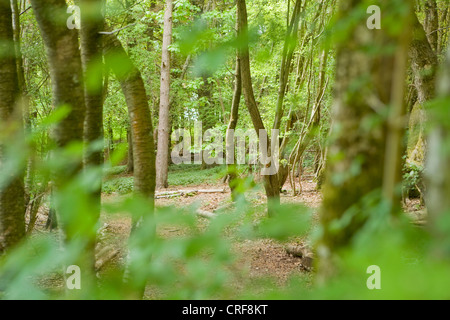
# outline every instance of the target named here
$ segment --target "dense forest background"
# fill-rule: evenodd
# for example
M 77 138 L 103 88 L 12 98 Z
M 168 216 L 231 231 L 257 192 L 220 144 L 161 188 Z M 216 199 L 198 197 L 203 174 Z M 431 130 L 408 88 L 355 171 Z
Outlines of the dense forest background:
M 75 0 L 0 0 L 0 299 L 233 299 L 237 298 L 292 299 L 357 298 L 450 299 L 450 127 L 450 2 L 445 0 L 347 0 Z M 239 162 L 231 130 L 242 132 L 268 133 L 268 150 L 261 149 L 252 163 L 251 137 L 246 135 L 245 163 Z M 274 155 L 277 149 L 279 157 L 265 162 L 261 152 Z M 266 168 L 276 166 L 276 174 L 264 174 Z

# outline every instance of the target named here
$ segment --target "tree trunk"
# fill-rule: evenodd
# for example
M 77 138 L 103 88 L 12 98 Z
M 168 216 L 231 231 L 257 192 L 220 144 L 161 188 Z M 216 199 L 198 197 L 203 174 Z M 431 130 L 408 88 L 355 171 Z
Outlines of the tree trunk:
M 135 193 L 150 200 L 150 207 L 145 211 L 147 215 L 152 215 L 154 208 L 154 200 L 156 180 L 155 163 L 155 145 L 153 137 L 153 128 L 151 115 L 146 92 L 143 80 L 139 70 L 135 67 L 119 41 L 115 35 L 109 35 L 104 38 L 104 50 L 105 60 L 108 66 L 112 69 L 119 81 L 127 103 L 131 127 L 133 155 L 134 163 L 134 189 Z M 142 297 L 145 290 L 146 280 L 134 276 L 136 272 L 133 267 L 133 261 L 129 260 L 127 266 L 125 277 L 132 289 L 131 298 L 137 299 Z M 139 227 L 141 221 L 149 216 L 134 216 L 132 222 L 132 233 L 136 232 Z M 155 230 L 146 230 L 151 235 L 155 234 Z M 117 64 L 118 60 L 122 64 Z
M 134 176 L 135 191 L 143 196 L 153 198 L 155 190 L 155 146 L 153 136 L 153 128 L 151 116 L 144 84 L 141 74 L 135 67 L 115 35 L 107 35 L 104 39 L 104 49 L 105 59 L 108 65 L 116 75 L 120 83 L 127 102 L 133 140 Z M 119 59 L 123 63 L 122 67 L 116 63 Z
M 86 110 L 84 84 L 84 78 L 77 31 L 68 29 L 66 22 L 68 16 L 66 2 L 62 0 L 30 0 L 46 49 L 52 85 L 53 108 L 57 109 L 65 107 L 69 107 L 68 115 L 55 125 L 53 136 L 59 151 L 73 143 L 81 143 L 83 140 L 84 122 Z M 66 207 L 57 204 L 54 208 L 64 244 L 83 241 L 84 245 L 83 250 L 77 255 L 72 257 L 70 264 L 78 265 L 82 271 L 82 275 L 86 280 L 87 285 L 95 286 L 95 247 L 96 223 L 98 216 L 95 209 L 87 214 L 75 208 L 75 214 Z M 82 169 L 82 160 L 73 164 L 69 162 L 65 167 L 53 172 L 55 198 L 68 191 L 64 189 L 75 179 Z M 80 219 L 84 221 L 80 225 Z
M 132 134 L 130 126 L 128 126 L 127 129 L 127 134 L 128 150 L 127 155 L 128 153 L 127 160 L 127 173 L 133 173 L 134 171 L 133 149 L 133 141 Z
M 168 188 L 168 162 L 167 160 L 169 156 L 169 129 L 170 121 L 169 117 L 170 95 L 170 53 L 169 48 L 172 38 L 172 17 L 173 5 L 172 0 L 167 0 L 164 21 L 164 28 L 162 52 L 161 75 L 160 98 L 159 120 L 158 131 L 158 141 L 156 163 L 158 169 L 156 173 L 156 188 Z
M 226 153 L 227 159 L 227 163 L 228 183 L 231 190 L 231 195 L 233 202 L 237 197 L 237 179 L 237 166 L 235 163 L 235 158 L 234 137 L 230 133 L 231 130 L 235 130 L 237 126 L 239 114 L 239 108 L 241 99 L 242 89 L 241 74 L 240 61 L 239 56 L 236 57 L 235 80 L 235 84 L 232 101 L 230 118 L 227 130 L 226 143 L 227 148 Z
M 439 30 L 439 19 L 436 0 L 426 0 L 425 7 L 425 15 L 426 15 L 425 19 L 424 28 L 427 35 L 428 40 L 431 46 L 435 53 L 438 53 L 439 33 L 438 28 Z
M 67 7 L 65 1 L 59 0 L 44 1 L 40 0 L 32 0 L 31 3 L 46 49 L 52 85 L 52 106 L 56 109 L 66 106 L 70 108 L 69 114 L 55 126 L 52 135 L 58 147 L 62 148 L 73 142 L 81 142 L 83 138 L 83 128 L 85 113 L 85 105 L 82 67 L 78 39 L 78 33 L 74 30 L 69 30 L 66 25 Z M 60 170 L 54 174 L 54 190 L 57 192 L 81 170 L 81 162 L 65 170 Z M 65 223 L 71 218 L 59 216 L 57 209 L 58 222 L 62 225 L 63 234 L 67 241 L 73 238 L 77 232 L 77 226 Z
M 326 89 L 325 84 L 326 71 L 328 55 L 328 51 L 326 47 L 322 52 L 320 59 L 319 78 L 314 107 L 317 110 L 314 116 L 313 123 L 313 127 L 317 129 L 319 135 L 318 139 L 320 139 L 320 130 L 321 114 L 321 110 L 322 100 Z M 315 155 L 314 162 L 314 173 L 317 179 L 321 163 L 322 155 L 322 149 L 318 142 L 314 148 Z
M 238 36 L 242 41 L 242 45 L 239 51 L 239 54 L 241 70 L 242 84 L 245 101 L 255 130 L 260 139 L 260 130 L 265 130 L 254 95 L 252 83 L 249 58 L 248 37 L 248 30 L 247 13 L 245 0 L 237 0 L 238 32 Z M 278 174 L 264 175 L 264 185 L 269 206 L 269 215 L 270 217 L 273 213 L 270 207 L 271 204 L 279 204 L 280 200 L 280 194 L 278 178 Z M 268 137 L 268 146 L 272 145 Z
M 53 104 L 54 108 L 58 108 L 62 106 L 70 106 L 71 109 L 68 115 L 55 128 L 53 135 L 59 147 L 63 147 L 74 141 L 82 141 L 83 137 L 83 130 L 85 114 L 85 106 L 83 80 L 81 61 L 78 39 L 78 33 L 74 30 L 68 30 L 65 19 L 67 8 L 65 1 L 61 0 L 31 0 L 32 7 L 42 35 L 47 52 L 52 84 L 53 98 Z
M 409 55 L 411 59 L 411 64 L 414 75 L 414 84 L 417 90 L 419 103 L 422 104 L 434 98 L 436 90 L 435 89 L 435 78 L 438 62 L 437 57 L 428 40 L 425 32 L 416 15 L 413 15 L 413 37 L 409 52 Z
M 103 30 L 104 25 L 102 13 L 102 0 L 80 0 L 81 18 L 80 41 L 81 39 L 81 54 L 83 69 L 85 80 L 85 91 L 86 113 L 84 124 L 84 140 L 85 144 L 84 167 L 101 167 L 103 163 L 103 148 L 95 150 L 91 149 L 92 144 L 99 141 L 103 142 L 103 67 L 102 40 L 99 32 Z M 97 188 L 91 192 L 91 212 L 92 218 L 91 223 L 95 226 L 100 216 L 101 204 L 101 192 L 102 178 L 100 174 L 96 183 Z M 92 233 L 90 241 L 90 253 L 95 254 L 96 233 Z M 95 270 L 95 255 L 89 259 L 93 263 L 92 270 Z
M 397 65 L 406 63 L 395 59 L 395 54 L 384 51 L 376 55 L 368 54 L 367 46 L 376 50 L 393 45 L 399 47 L 401 34 L 388 34 L 382 30 L 375 32 L 367 27 L 363 16 L 348 32 L 348 37 L 337 46 L 335 93 L 332 115 L 333 122 L 331 130 L 333 143 L 328 150 L 328 160 L 326 170 L 326 178 L 323 188 L 323 202 L 321 210 L 321 222 L 323 229 L 323 235 L 318 245 L 320 278 L 325 279 L 334 273 L 333 256 L 338 254 L 340 249 L 346 247 L 366 222 L 368 218 L 366 210 L 360 210 L 367 196 L 380 191 L 382 187 L 383 179 L 387 124 L 383 115 L 392 100 L 393 88 L 397 86 L 394 71 Z M 341 1 L 339 15 L 342 20 L 349 13 L 356 9 L 361 1 L 357 0 Z M 346 214 L 350 214 L 349 208 L 354 209 L 348 223 L 339 230 L 333 230 L 333 224 L 341 219 Z M 403 17 L 395 17 L 401 19 L 405 29 L 408 28 L 408 13 Z M 393 12 L 388 1 L 382 8 L 382 12 Z M 369 127 L 361 125 L 375 119 L 378 125 Z M 403 76 L 400 81 L 405 81 Z
M 21 93 L 21 103 L 23 111 L 25 130 L 26 134 L 31 133 L 31 128 L 30 101 L 28 93 L 28 90 L 25 79 L 24 65 L 21 47 L 21 38 L 20 11 L 17 0 L 11 0 L 11 4 L 13 21 L 13 26 L 16 60 L 18 79 L 18 86 Z M 25 205 L 29 204 L 34 180 L 34 170 L 35 150 L 31 150 L 31 153 L 28 158 L 25 179 Z
M 18 78 L 15 57 L 16 59 L 12 26 L 12 15 L 9 1 L 0 1 L 0 116 L 1 128 L 13 125 L 17 126 L 14 137 L 15 143 L 18 143 L 17 139 L 21 139 L 22 133 L 20 112 L 15 109 L 19 95 Z M 7 156 L 12 156 L 8 150 L 8 146 L 2 141 L 0 141 L 0 172 L 4 176 L 10 175 L 0 187 L 0 254 L 5 251 L 18 244 L 25 234 L 25 227 L 24 214 L 25 216 L 23 174 L 22 170 L 15 174 L 4 172 L 3 162 Z
M 282 61 L 280 73 L 280 80 L 278 92 L 277 105 L 273 129 L 280 129 L 281 121 L 283 116 L 284 110 L 283 106 L 286 89 L 288 82 L 289 74 L 291 67 L 294 50 L 297 44 L 297 40 L 298 26 L 300 18 L 302 0 L 296 0 L 291 22 L 288 27 L 284 46 L 283 51 Z
M 448 226 L 447 219 L 448 219 L 450 204 L 450 154 L 449 149 L 450 139 L 448 103 L 450 96 L 450 47 L 443 67 L 438 90 L 440 104 L 433 108 L 430 112 L 431 122 L 433 126 L 429 135 L 428 144 L 429 148 L 427 156 L 425 173 L 427 185 L 426 195 L 427 199 L 427 206 L 432 232 L 436 240 L 436 254 L 442 257 L 446 257 L 450 256 L 448 249 L 448 240 L 449 238 L 448 231 L 441 226 Z

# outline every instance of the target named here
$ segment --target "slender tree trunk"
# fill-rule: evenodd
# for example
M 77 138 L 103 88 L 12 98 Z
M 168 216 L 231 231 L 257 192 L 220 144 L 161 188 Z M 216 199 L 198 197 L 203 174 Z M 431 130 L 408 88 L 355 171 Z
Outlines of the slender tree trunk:
M 383 196 L 390 206 L 391 215 L 401 213 L 401 198 L 402 168 L 404 163 L 402 159 L 407 147 L 403 144 L 406 128 L 405 118 L 406 114 L 406 84 L 404 79 L 407 77 L 408 52 L 411 41 L 411 32 L 405 28 L 399 36 L 394 67 L 392 71 L 392 90 L 390 100 L 390 110 L 387 121 L 386 147 L 385 154 L 383 180 Z M 411 25 L 413 12 L 411 12 L 406 25 Z
M 158 140 L 156 164 L 158 169 L 156 173 L 156 188 L 168 188 L 168 162 L 167 160 L 169 156 L 169 129 L 170 121 L 169 117 L 170 95 L 170 53 L 169 48 L 172 38 L 172 18 L 173 4 L 172 0 L 167 0 L 164 21 L 164 27 L 162 53 L 161 74 L 160 101 L 158 135 Z
M 249 58 L 248 37 L 248 30 L 247 13 L 245 0 L 237 0 L 238 32 L 238 37 L 243 41 L 239 53 L 240 63 L 241 69 L 242 85 L 244 96 L 248 111 L 249 111 L 254 128 L 259 138 L 260 130 L 265 130 L 254 95 L 252 83 Z M 269 216 L 273 214 L 272 210 L 270 208 L 270 204 L 276 204 L 280 202 L 280 194 L 278 178 L 278 174 L 264 175 L 264 185 L 269 205 Z M 268 137 L 268 146 L 272 145 L 270 140 Z
M 287 31 L 283 52 L 281 68 L 280 73 L 280 80 L 278 92 L 277 105 L 273 129 L 280 129 L 281 120 L 283 116 L 284 110 L 283 106 L 289 75 L 291 68 L 293 54 L 297 43 L 298 26 L 300 18 L 302 0 L 296 0 L 295 6 L 293 12 L 292 18 Z
M 313 123 L 313 127 L 319 131 L 319 140 L 320 138 L 320 132 L 321 112 L 322 100 L 326 89 L 325 86 L 326 71 L 328 55 L 328 49 L 323 49 L 320 59 L 319 76 L 318 85 L 316 94 L 316 98 L 314 104 L 314 108 L 317 110 L 314 116 Z M 322 156 L 322 150 L 317 142 L 315 146 L 314 172 L 317 178 L 319 169 Z
M 27 85 L 25 79 L 24 62 L 22 57 L 21 42 L 21 38 L 20 11 L 17 0 L 11 0 L 11 4 L 13 21 L 13 27 L 15 48 L 18 80 L 18 86 L 21 93 L 21 101 L 20 101 L 23 111 L 25 130 L 27 134 L 31 133 L 31 125 L 30 104 Z M 27 168 L 25 178 L 25 205 L 27 205 L 31 197 L 31 191 L 34 179 L 34 165 L 35 153 L 33 149 L 27 161 Z
M 104 161 L 103 156 L 104 152 L 103 148 L 95 150 L 91 149 L 92 144 L 103 140 L 103 69 L 102 40 L 99 32 L 103 30 L 104 26 L 102 12 L 102 0 L 80 0 L 81 18 L 80 41 L 81 39 L 81 55 L 83 68 L 85 79 L 85 89 L 86 117 L 84 123 L 84 138 L 85 146 L 84 164 L 85 168 L 96 167 L 101 167 Z M 98 175 L 96 184 L 96 189 L 92 190 L 91 201 L 92 229 L 95 230 L 95 226 L 100 216 L 101 200 L 101 194 L 102 176 Z M 88 250 L 91 254 L 95 254 L 96 233 L 93 233 L 90 238 L 90 250 Z M 89 260 L 93 263 L 91 267 L 95 271 L 95 256 L 91 256 Z
M 231 130 L 235 130 L 237 126 L 239 114 L 239 108 L 241 99 L 242 89 L 241 74 L 240 61 L 239 56 L 236 57 L 235 78 L 235 84 L 232 101 L 230 118 L 227 130 L 226 142 L 227 150 L 226 154 L 227 156 L 227 161 L 228 183 L 231 190 L 231 194 L 232 200 L 236 200 L 237 196 L 236 189 L 237 166 L 235 163 L 235 157 L 234 138 L 231 134 Z
M 145 88 L 143 80 L 139 70 L 135 67 L 119 41 L 115 35 L 109 35 L 104 38 L 104 51 L 106 63 L 116 75 L 119 81 L 127 103 L 130 120 L 131 128 L 134 165 L 134 187 L 135 193 L 144 197 L 150 199 L 150 207 L 146 211 L 148 215 L 152 215 L 154 207 L 154 199 L 156 179 L 155 164 L 155 145 L 153 135 L 153 126 Z M 125 277 L 132 287 L 131 298 L 142 298 L 146 284 L 146 279 L 135 278 L 136 270 L 133 269 L 133 261 L 128 261 L 128 267 Z M 132 227 L 131 233 L 136 232 L 139 227 L 141 221 L 149 216 L 133 216 Z M 155 230 L 146 230 L 150 235 L 154 235 Z M 121 65 L 117 65 L 117 61 L 121 61 Z
M 112 35 L 108 35 L 104 39 L 105 58 L 108 65 L 119 79 L 128 106 L 133 142 L 135 189 L 136 192 L 147 197 L 153 197 L 155 190 L 155 146 L 153 138 L 153 127 L 144 84 L 142 77 L 139 71 L 133 64 L 116 36 Z M 120 66 L 115 63 L 119 57 L 124 65 Z
M 128 126 L 127 129 L 127 137 L 128 147 L 127 166 L 127 172 L 129 173 L 133 173 L 134 171 L 133 149 L 133 141 L 132 134 L 130 126 Z
M 203 81 L 198 90 L 198 96 L 200 103 L 198 107 L 199 117 L 202 123 L 201 132 L 202 136 L 207 130 L 212 128 L 215 124 L 214 107 L 212 100 L 212 86 L 209 80 L 207 75 L 203 75 L 202 78 Z M 201 165 L 201 170 L 206 169 L 209 167 L 205 160 L 204 150 L 199 150 L 201 157 L 202 164 Z
M 18 143 L 17 139 L 21 139 L 23 134 L 21 125 L 22 123 L 20 113 L 15 108 L 19 95 L 18 78 L 16 64 L 16 58 L 12 26 L 12 18 L 10 1 L 0 1 L 0 116 L 1 128 L 13 125 L 17 125 L 16 134 L 14 143 Z M 25 213 L 24 196 L 23 171 L 21 170 L 17 173 L 3 172 L 5 156 L 11 156 L 8 151 L 8 146 L 2 141 L 0 141 L 0 169 L 2 176 L 11 175 L 0 186 L 0 254 L 5 251 L 18 244 L 25 234 L 25 224 L 24 217 Z

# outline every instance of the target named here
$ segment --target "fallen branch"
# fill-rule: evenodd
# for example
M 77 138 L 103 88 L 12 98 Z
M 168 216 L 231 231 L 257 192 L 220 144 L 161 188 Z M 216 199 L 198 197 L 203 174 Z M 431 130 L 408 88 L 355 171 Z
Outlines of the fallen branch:
M 303 246 L 288 245 L 285 249 L 287 253 L 299 258 L 301 258 L 302 266 L 303 266 L 305 270 L 309 271 L 312 269 L 313 263 L 313 254 L 307 247 Z
M 199 208 L 196 212 L 197 215 L 204 218 L 211 219 L 216 217 L 218 216 L 214 213 L 206 211 L 200 209 Z
M 120 251 L 117 249 L 112 249 L 112 251 L 110 247 L 105 247 L 100 251 L 98 255 L 100 258 L 97 259 L 95 264 L 95 268 L 96 272 L 100 271 L 106 264 L 119 254 Z
M 158 199 L 165 198 L 169 198 L 183 196 L 192 194 L 205 193 L 224 193 L 226 189 L 211 189 L 209 190 L 186 190 L 168 191 L 156 193 L 155 198 Z
M 182 196 L 184 194 L 178 193 L 180 194 L 165 195 L 155 196 L 155 199 L 169 198 L 178 197 Z

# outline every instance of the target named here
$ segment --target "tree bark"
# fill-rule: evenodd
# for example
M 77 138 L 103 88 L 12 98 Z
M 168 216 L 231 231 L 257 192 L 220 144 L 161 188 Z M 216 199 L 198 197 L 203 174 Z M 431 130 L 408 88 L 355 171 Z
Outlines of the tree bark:
M 81 55 L 85 80 L 85 89 L 86 115 L 84 123 L 84 140 L 87 145 L 103 139 L 103 66 L 102 43 L 102 36 L 98 33 L 103 30 L 104 26 L 102 12 L 102 0 L 79 0 L 81 12 L 81 27 L 80 31 L 81 49 Z M 99 150 L 92 152 L 86 152 L 84 160 L 84 166 L 99 166 L 103 164 L 103 150 Z
M 143 196 L 153 198 L 155 190 L 155 146 L 153 136 L 153 126 L 143 79 L 139 70 L 135 67 L 119 41 L 115 35 L 107 35 L 104 39 L 104 49 L 105 59 L 108 65 L 116 75 L 120 83 L 127 102 L 133 141 L 134 175 L 134 181 L 135 191 Z M 116 61 L 121 61 L 123 65 L 118 65 Z
M 153 128 L 151 115 L 144 83 L 140 72 L 134 65 L 115 35 L 109 35 L 104 38 L 104 49 L 105 61 L 115 74 L 119 81 L 127 103 L 131 128 L 134 165 L 134 192 L 139 195 L 150 200 L 150 207 L 145 211 L 147 216 L 133 216 L 131 233 L 135 233 L 138 229 L 142 220 L 153 214 L 156 179 L 155 164 L 155 145 L 153 135 Z M 130 297 L 134 299 L 138 299 L 142 298 L 145 290 L 146 280 L 135 276 L 136 271 L 133 267 L 133 261 L 129 259 L 125 275 L 125 281 L 129 282 L 131 288 Z M 151 235 L 155 234 L 156 230 L 146 230 Z
M 169 158 L 169 130 L 170 121 L 169 117 L 170 95 L 170 53 L 169 49 L 172 39 L 172 18 L 173 4 L 172 0 L 167 0 L 164 21 L 164 27 L 162 51 L 161 76 L 160 97 L 159 122 L 158 129 L 158 142 L 156 164 L 158 169 L 156 173 L 156 188 L 168 188 L 168 163 L 167 159 Z
M 450 256 L 448 249 L 448 232 L 441 227 L 447 223 L 445 219 L 448 219 L 450 204 L 450 155 L 448 147 L 450 143 L 450 132 L 448 124 L 450 120 L 448 109 L 448 101 L 450 97 L 450 47 L 449 47 L 442 71 L 439 84 L 438 93 L 440 103 L 430 111 L 430 121 L 433 126 L 429 134 L 428 143 L 429 148 L 427 156 L 425 174 L 427 186 L 426 194 L 427 202 L 427 206 L 432 234 L 436 241 L 436 254 L 441 257 L 446 257 Z
M 227 161 L 228 183 L 231 190 L 231 195 L 233 202 L 238 197 L 236 185 L 237 181 L 237 167 L 235 163 L 235 153 L 234 142 L 234 138 L 231 134 L 231 130 L 235 130 L 237 126 L 239 114 L 239 108 L 241 99 L 242 89 L 241 73 L 240 60 L 238 54 L 236 58 L 235 77 L 235 84 L 232 101 L 230 118 L 227 130 L 226 143 L 227 149 L 226 151 Z
M 82 65 L 84 74 L 86 113 L 84 124 L 84 140 L 85 144 L 84 165 L 85 168 L 95 167 L 100 168 L 104 161 L 103 156 L 104 152 L 103 148 L 95 150 L 91 149 L 92 144 L 99 141 L 103 142 L 103 68 L 102 39 L 99 33 L 104 27 L 102 12 L 102 0 L 79 0 L 81 12 L 81 27 L 80 32 Z M 96 189 L 91 191 L 91 201 L 92 229 L 95 230 L 95 226 L 100 217 L 101 203 L 101 193 L 102 177 L 99 175 L 96 182 Z M 94 232 L 90 238 L 90 253 L 95 254 L 96 235 Z M 95 255 L 90 258 L 92 270 L 95 270 Z
M 15 144 L 19 138 L 23 135 L 21 123 L 22 124 L 20 112 L 15 109 L 19 95 L 18 78 L 16 64 L 16 57 L 12 26 L 12 15 L 9 1 L 0 1 L 0 115 L 1 129 L 12 125 L 17 127 L 15 134 Z M 23 174 L 22 170 L 15 174 L 7 172 L 3 172 L 4 166 L 3 166 L 6 156 L 11 156 L 8 151 L 8 146 L 2 141 L 0 141 L 0 168 L 2 175 L 9 176 L 0 187 L 0 254 L 18 244 L 25 235 L 25 226 L 24 215 L 25 215 Z
M 396 78 L 394 72 L 397 64 L 405 63 L 395 59 L 395 54 L 385 51 L 375 55 L 368 54 L 367 47 L 369 46 L 375 50 L 389 46 L 399 47 L 401 34 L 389 34 L 382 30 L 375 32 L 367 28 L 364 17 L 348 31 L 348 36 L 345 41 L 338 44 L 334 103 L 332 109 L 332 143 L 329 148 L 325 182 L 323 188 L 323 201 L 320 218 L 323 229 L 323 234 L 317 248 L 319 255 L 319 271 L 321 279 L 325 279 L 334 273 L 333 256 L 338 254 L 340 249 L 348 246 L 356 234 L 365 224 L 369 217 L 363 207 L 366 197 L 380 191 L 383 184 L 383 179 L 387 124 L 383 115 L 388 109 L 393 97 L 393 88 L 397 88 Z M 351 0 L 340 3 L 339 18 L 343 17 L 357 8 L 361 1 Z M 351 214 L 348 222 L 339 230 L 333 230 L 332 225 L 346 214 Z M 401 20 L 406 30 L 408 27 L 409 16 L 406 12 L 404 17 L 396 17 Z M 390 12 L 389 3 L 383 3 L 382 12 Z M 362 125 L 375 119 L 377 126 Z M 404 80 L 404 76 L 400 81 L 400 86 Z M 354 211 L 347 211 L 352 207 Z M 404 3 L 408 6 L 408 0 Z
M 65 0 L 30 0 L 46 49 L 52 85 L 53 105 L 54 109 L 69 107 L 68 115 L 56 124 L 52 134 L 59 151 L 73 143 L 83 143 L 84 124 L 86 108 L 83 67 L 77 29 L 68 29 L 66 21 L 69 16 L 67 12 L 67 6 Z M 56 206 L 50 210 L 54 210 L 61 232 L 63 245 L 83 241 L 83 249 L 78 255 L 71 257 L 71 263 L 80 267 L 87 286 L 95 286 L 95 253 L 96 223 L 98 218 L 99 206 L 88 213 L 83 212 L 78 208 L 73 212 L 66 207 Z M 55 198 L 59 196 L 67 194 L 66 188 L 81 172 L 83 161 L 77 159 L 74 163 L 64 162 L 65 167 L 53 172 Z M 84 224 L 79 223 L 81 218 Z M 88 196 L 87 192 L 82 196 Z
M 54 110 L 65 106 L 70 108 L 69 114 L 56 125 L 52 133 L 53 138 L 60 149 L 73 142 L 81 142 L 83 138 L 83 128 L 85 112 L 84 87 L 81 58 L 79 49 L 78 32 L 68 29 L 66 24 L 67 8 L 65 1 L 61 0 L 30 0 L 46 49 L 52 85 L 52 103 Z M 53 174 L 55 192 L 57 192 L 80 171 L 82 163 L 77 164 Z M 78 226 L 67 221 L 72 218 L 61 216 L 56 209 L 56 215 L 58 222 L 62 227 L 64 239 L 68 241 L 77 235 Z
M 128 145 L 127 168 L 127 173 L 133 173 L 134 171 L 133 149 L 133 141 L 132 134 L 130 126 L 128 126 L 127 129 L 127 139 Z
M 61 0 L 31 0 L 32 7 L 41 32 L 42 37 L 46 48 L 52 84 L 53 100 L 53 105 L 55 109 L 65 105 L 71 108 L 70 113 L 56 127 L 53 134 L 55 140 L 60 148 L 67 145 L 71 142 L 83 140 L 83 130 L 85 114 L 85 107 L 83 78 L 81 61 L 78 38 L 78 32 L 67 28 L 65 19 L 67 8 L 65 1 Z
M 260 130 L 265 130 L 254 95 L 252 84 L 249 57 L 248 36 L 248 30 L 247 13 L 245 0 L 237 0 L 238 32 L 238 36 L 241 40 L 242 44 L 239 50 L 239 54 L 241 70 L 242 84 L 243 91 L 246 104 L 248 110 L 255 130 L 259 138 Z M 264 175 L 264 185 L 269 206 L 269 215 L 270 217 L 273 213 L 270 207 L 271 204 L 279 204 L 280 200 L 280 191 L 279 189 L 278 174 L 272 175 Z M 272 145 L 270 140 L 268 137 L 268 146 Z
M 17 0 L 11 0 L 11 4 L 13 21 L 13 26 L 16 60 L 18 79 L 18 86 L 21 93 L 21 102 L 24 121 L 25 131 L 28 135 L 31 131 L 30 99 L 29 98 L 27 85 L 25 80 L 24 61 L 22 56 L 21 43 L 21 31 L 22 33 L 20 22 L 20 11 Z M 31 196 L 32 188 L 34 180 L 34 174 L 35 150 L 31 150 L 31 153 L 28 158 L 27 163 L 27 167 L 25 177 L 25 206 L 29 203 Z
M 284 111 L 283 104 L 290 71 L 291 67 L 294 50 L 297 44 L 297 40 L 298 28 L 300 17 L 302 0 L 296 0 L 295 6 L 293 12 L 292 18 L 287 31 L 283 52 L 281 68 L 280 73 L 280 78 L 277 101 L 277 105 L 273 129 L 280 129 L 281 121 Z
M 439 19 L 436 0 L 426 0 L 425 7 L 425 15 L 426 15 L 425 19 L 424 28 L 426 32 L 428 40 L 431 46 L 435 53 L 438 53 L 439 33 L 438 28 L 439 30 Z
M 409 55 L 411 59 L 411 64 L 414 75 L 414 84 L 417 90 L 419 103 L 423 105 L 425 102 L 434 98 L 436 92 L 435 87 L 435 82 L 438 59 L 427 38 L 425 30 L 418 20 L 416 15 L 413 15 L 413 37 L 409 52 Z

